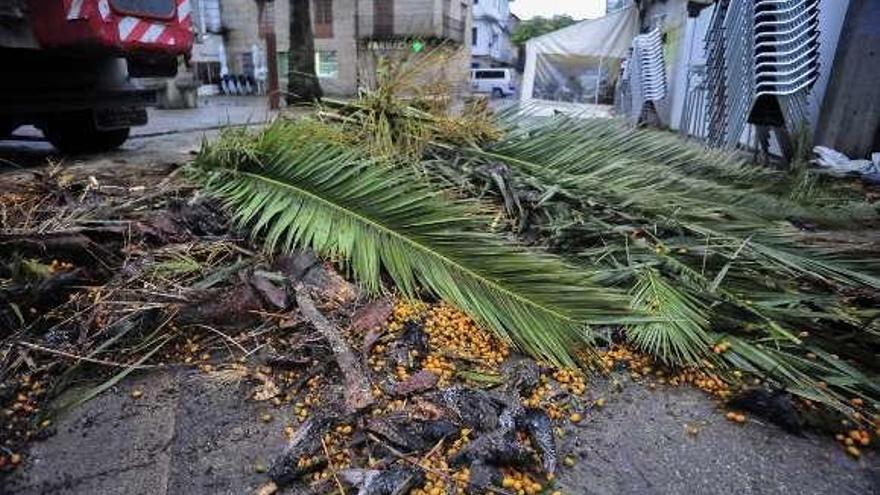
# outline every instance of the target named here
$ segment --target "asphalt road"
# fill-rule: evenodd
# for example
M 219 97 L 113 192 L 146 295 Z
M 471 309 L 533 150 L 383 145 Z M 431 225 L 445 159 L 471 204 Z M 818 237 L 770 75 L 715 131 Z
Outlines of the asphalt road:
M 15 131 L 12 139 L 0 140 L 0 173 L 23 168 L 30 168 L 45 165 L 48 161 L 70 165 L 78 163 L 101 163 L 119 161 L 130 163 L 171 163 L 183 161 L 193 151 L 197 150 L 203 138 L 215 136 L 223 125 L 258 125 L 272 118 L 274 114 L 269 112 L 266 99 L 262 97 L 213 97 L 201 99 L 199 108 L 193 109 L 172 110 L 148 109 L 149 116 L 148 125 L 132 129 L 132 137 L 119 149 L 113 152 L 90 155 L 64 156 L 58 152 L 44 139 L 40 131 L 30 126 L 24 126 Z

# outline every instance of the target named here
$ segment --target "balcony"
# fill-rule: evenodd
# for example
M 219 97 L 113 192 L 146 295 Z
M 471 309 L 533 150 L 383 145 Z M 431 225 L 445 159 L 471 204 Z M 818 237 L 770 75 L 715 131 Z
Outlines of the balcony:
M 449 15 L 425 13 L 422 14 L 402 14 L 377 16 L 369 14 L 359 16 L 358 23 L 358 37 L 364 40 L 383 41 L 416 38 L 446 40 L 462 44 L 465 40 L 465 21 Z

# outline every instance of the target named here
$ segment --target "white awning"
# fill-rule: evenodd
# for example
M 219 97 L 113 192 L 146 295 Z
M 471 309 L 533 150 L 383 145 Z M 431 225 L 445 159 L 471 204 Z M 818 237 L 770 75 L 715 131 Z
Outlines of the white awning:
M 526 58 L 521 97 L 523 102 L 535 99 L 562 101 L 576 103 L 595 103 L 613 91 L 613 83 L 617 77 L 621 60 L 627 56 L 633 39 L 639 32 L 638 11 L 634 6 L 606 16 L 582 22 L 529 40 L 526 44 Z

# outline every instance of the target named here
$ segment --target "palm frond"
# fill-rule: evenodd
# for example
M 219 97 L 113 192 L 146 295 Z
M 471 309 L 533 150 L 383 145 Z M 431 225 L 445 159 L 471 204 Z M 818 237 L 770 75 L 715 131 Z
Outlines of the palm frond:
M 454 304 L 496 332 L 502 338 L 538 358 L 562 365 L 574 365 L 574 352 L 591 341 L 587 324 L 623 320 L 628 312 L 625 295 L 594 283 L 595 273 L 575 268 L 550 255 L 523 247 L 488 231 L 489 219 L 480 214 L 471 201 L 455 200 L 415 179 L 407 170 L 375 165 L 358 150 L 318 141 L 300 133 L 296 124 L 277 123 L 255 136 L 242 157 L 229 156 L 228 146 L 204 147 L 191 172 L 210 192 L 222 198 L 235 213 L 237 221 L 262 236 L 267 249 L 286 251 L 305 246 L 331 259 L 340 260 L 368 292 L 381 290 L 381 274 L 386 273 L 404 294 L 413 297 L 421 287 Z
M 875 311 L 869 306 L 880 286 L 880 262 L 851 230 L 878 219 L 876 206 L 863 202 L 791 198 L 795 178 L 747 164 L 735 156 L 700 149 L 666 133 L 623 128 L 611 119 L 520 121 L 515 117 L 504 138 L 487 149 L 457 150 L 439 147 L 437 159 L 474 183 L 470 190 L 492 191 L 496 201 L 521 205 L 507 210 L 511 216 L 526 216 L 531 230 L 511 229 L 583 266 L 606 267 L 599 281 L 610 286 L 632 286 L 633 308 L 655 319 L 627 327 L 627 336 L 635 346 L 674 366 L 705 364 L 703 360 L 764 376 L 795 393 L 846 413 L 853 412 L 846 402 L 851 396 L 880 397 L 874 378 L 859 370 L 876 369 L 874 354 L 880 343 Z M 709 350 L 719 337 L 714 332 L 724 332 L 734 348 L 719 357 Z M 478 172 L 484 167 L 507 170 L 502 183 Z M 800 231 L 800 224 L 814 224 L 823 234 Z M 456 173 L 444 169 L 440 174 L 449 178 Z
M 878 397 L 880 390 L 876 377 L 869 377 L 826 351 L 812 347 L 797 349 L 752 342 L 733 336 L 723 336 L 723 340 L 731 344 L 731 349 L 721 356 L 735 368 L 768 378 L 779 387 L 806 399 L 824 404 L 846 415 L 851 415 L 854 411 L 849 401 L 851 397 Z
M 699 163 L 711 164 L 714 151 L 701 158 L 687 146 L 667 144 L 667 139 L 658 139 L 665 147 L 650 145 L 657 134 L 617 130 L 613 120 L 599 119 L 577 123 L 558 118 L 542 125 L 533 125 L 524 133 L 511 133 L 488 151 L 477 150 L 473 152 L 489 160 L 501 161 L 545 188 L 555 188 L 566 197 L 595 202 L 605 207 L 600 213 L 613 223 L 619 223 L 621 213 L 667 229 L 683 230 L 688 237 L 720 239 L 729 244 L 728 257 L 744 245 L 747 253 L 780 271 L 789 272 L 791 277 L 806 276 L 821 282 L 880 287 L 880 277 L 871 273 L 880 271 L 878 264 L 866 262 L 863 256 L 847 257 L 843 250 L 832 251 L 805 246 L 802 234 L 788 222 L 788 218 L 800 218 L 815 223 L 836 225 L 851 224 L 867 217 L 876 217 L 876 210 L 863 206 L 848 209 L 812 208 L 766 192 L 761 184 L 749 188 L 739 183 L 752 178 L 751 169 L 734 162 L 729 171 L 711 179 L 709 172 L 718 168 L 717 164 L 704 167 L 703 178 L 691 173 Z M 641 148 L 657 151 L 651 155 Z M 608 217 L 611 212 L 619 218 Z
M 667 281 L 655 270 L 649 268 L 642 271 L 633 290 L 632 307 L 636 310 L 655 317 L 656 321 L 633 325 L 627 328 L 627 338 L 638 348 L 658 358 L 668 365 L 681 366 L 697 364 L 708 355 L 713 342 L 707 332 L 709 322 L 704 305 L 690 294 L 675 287 Z

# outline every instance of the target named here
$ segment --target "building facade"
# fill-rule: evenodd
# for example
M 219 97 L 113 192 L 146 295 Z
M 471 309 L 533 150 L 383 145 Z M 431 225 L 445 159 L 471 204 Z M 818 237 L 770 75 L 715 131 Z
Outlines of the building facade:
M 492 67 L 503 67 L 514 66 L 517 52 L 510 38 L 513 27 L 512 22 L 518 22 L 517 18 L 511 14 L 509 4 L 511 0 L 473 0 L 473 25 L 471 29 L 471 68 Z
M 200 81 L 209 92 L 216 92 L 216 87 L 222 75 L 230 73 L 225 50 L 226 46 L 223 34 L 223 22 L 221 17 L 220 0 L 191 0 L 192 16 L 192 23 L 194 34 L 194 39 L 192 57 L 194 64 L 193 71 L 198 81 Z
M 353 96 L 375 69 L 374 57 L 396 51 L 403 52 L 410 50 L 414 39 L 421 40 L 425 45 L 446 44 L 466 50 L 468 55 L 453 60 L 450 69 L 466 75 L 469 55 L 472 12 L 468 0 L 310 0 L 315 49 L 316 72 L 324 92 L 329 95 Z M 217 31 L 222 38 L 219 44 L 207 25 L 197 27 L 197 44 L 194 59 L 204 75 L 226 73 L 257 77 L 265 70 L 265 44 L 260 34 L 260 22 L 273 25 L 277 39 L 277 54 L 281 89 L 285 90 L 288 68 L 290 0 L 267 1 L 267 10 L 260 15 L 255 0 L 192 0 L 197 4 L 202 4 L 206 12 L 211 10 L 211 4 L 218 4 L 221 26 Z

